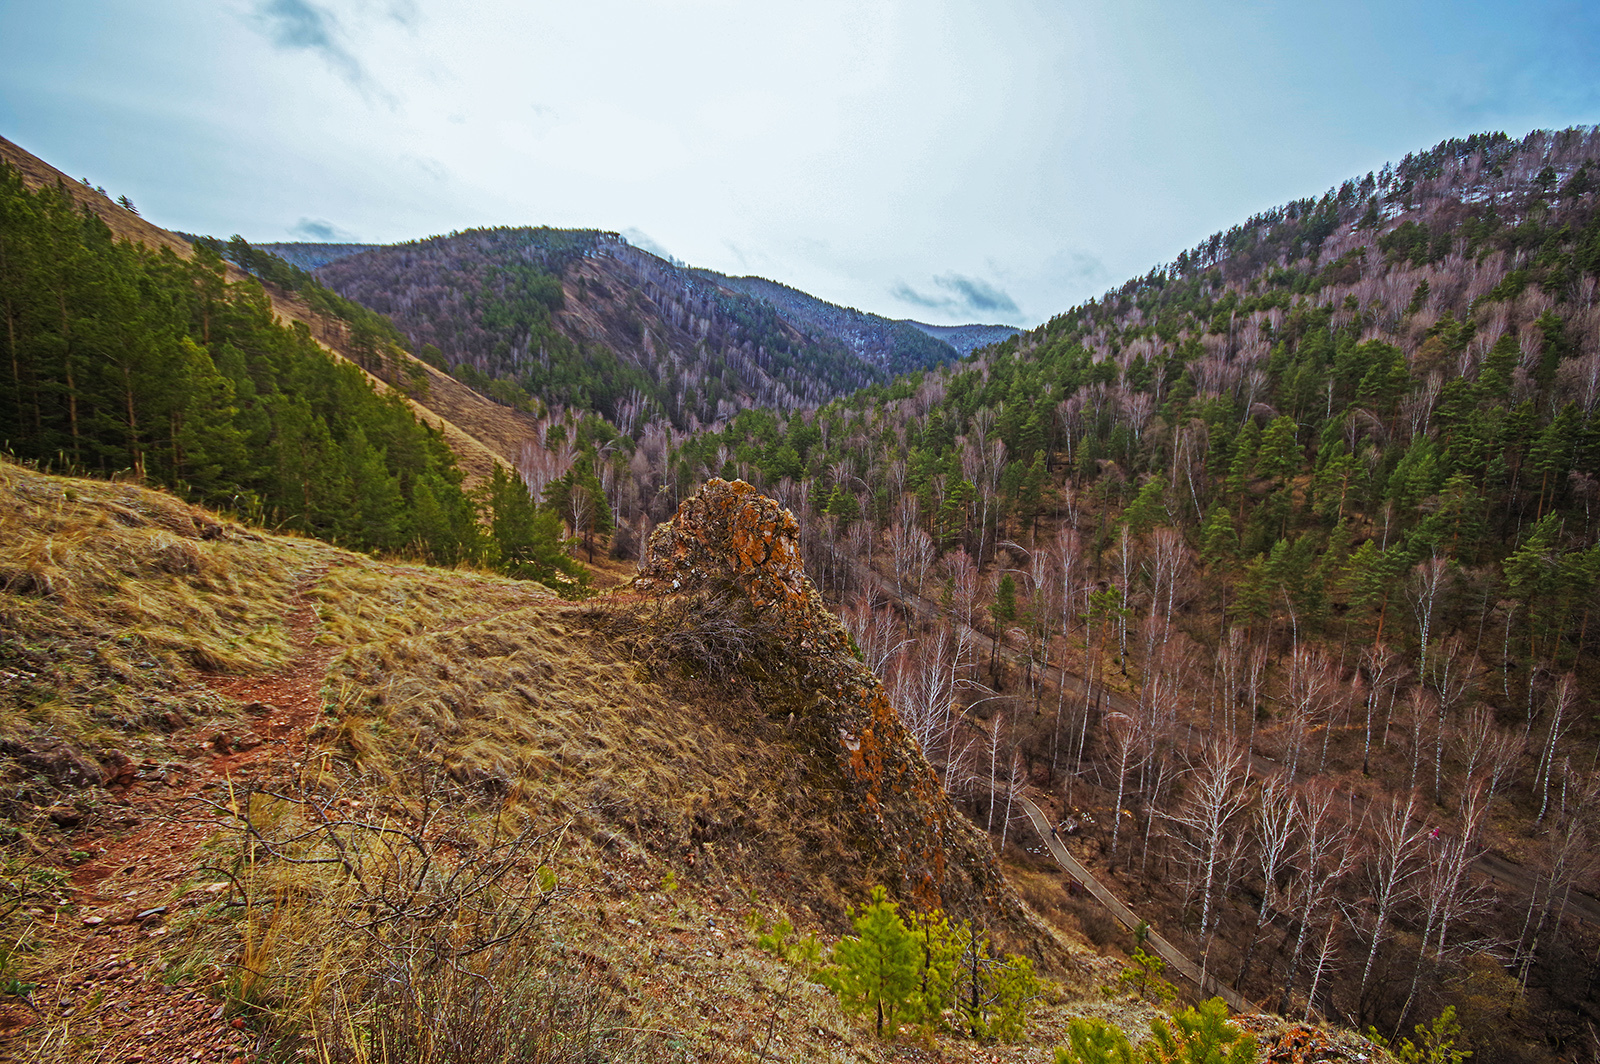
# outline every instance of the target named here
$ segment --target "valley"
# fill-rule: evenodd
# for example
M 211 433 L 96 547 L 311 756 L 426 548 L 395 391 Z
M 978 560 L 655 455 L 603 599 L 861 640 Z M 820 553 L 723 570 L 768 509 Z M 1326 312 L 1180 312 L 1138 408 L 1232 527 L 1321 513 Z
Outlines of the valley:
M 1582 1060 L 1595 1044 L 1599 800 L 1591 611 L 1599 594 L 1600 136 L 1583 128 L 1456 139 L 1253 218 L 1049 322 L 958 352 L 911 324 L 831 306 L 774 282 L 687 269 L 597 230 L 478 229 L 401 245 L 274 247 L 166 236 L 10 146 L 4 261 L 10 383 L 0 613 L 5 619 L 8 936 L 22 935 L 5 1023 L 63 1058 L 132 1029 L 104 1001 L 183 1015 L 200 1043 L 358 1059 L 343 1030 L 383 1031 L 384 972 L 527 928 L 528 955 L 483 947 L 497 987 L 550 976 L 518 1009 L 547 1012 L 607 1059 L 965 1059 L 975 1046 L 945 1019 L 881 1039 L 759 945 L 777 920 L 835 942 L 879 884 L 909 913 L 943 910 L 1041 974 L 1025 1038 L 982 1047 L 993 1059 L 1048 1060 L 1084 1016 L 1138 1032 L 1162 1004 L 1139 960 L 1148 940 L 1170 955 L 1181 1005 L 1216 993 L 1284 1020 L 1250 1019 L 1266 1057 L 1311 1038 L 1326 1060 L 1384 1053 L 1351 1030 L 1398 1038 L 1449 1010 L 1475 1062 Z M 486 1000 L 446 978 L 436 999 L 400 1003 L 465 1024 Z M 463 875 L 493 906 L 441 897 L 413 859 Z M 353 913 L 392 903 L 391 880 L 410 898 L 352 953 Z

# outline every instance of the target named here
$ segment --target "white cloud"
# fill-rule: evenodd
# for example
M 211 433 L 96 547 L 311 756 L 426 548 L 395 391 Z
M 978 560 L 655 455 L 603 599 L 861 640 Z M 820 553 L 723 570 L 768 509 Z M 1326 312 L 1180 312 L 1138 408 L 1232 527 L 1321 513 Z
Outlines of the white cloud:
M 1573 22 L 1562 3 L 1479 2 L 1445 21 L 1418 0 L 1357 0 L 1352 10 L 1138 0 L 1038 4 L 1027 0 L 822 0 L 806 5 L 754 5 L 727 0 L 456 0 L 173 0 L 157 5 L 77 0 L 70 4 L 0 4 L 0 131 L 68 169 L 132 196 L 150 218 L 176 227 L 266 240 L 291 236 L 302 219 L 323 220 L 371 240 L 399 240 L 482 224 L 543 224 L 641 231 L 692 264 L 771 277 L 837 302 L 898 316 L 909 311 L 1036 322 L 1176 254 L 1213 231 L 1469 128 L 1593 121 L 1592 49 L 1596 18 Z M 1463 95 L 1456 71 L 1510 71 L 1494 91 Z

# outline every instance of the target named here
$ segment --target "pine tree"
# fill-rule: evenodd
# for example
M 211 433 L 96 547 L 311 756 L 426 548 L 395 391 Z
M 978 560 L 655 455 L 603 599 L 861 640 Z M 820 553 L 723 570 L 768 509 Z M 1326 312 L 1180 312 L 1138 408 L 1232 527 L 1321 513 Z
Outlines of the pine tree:
M 581 457 L 568 472 L 545 488 L 544 497 L 546 505 L 566 523 L 574 537 L 582 537 L 589 559 L 593 562 L 595 535 L 608 534 L 615 529 L 615 520 L 601 484 L 593 469 L 593 452 Z
M 369 443 L 362 427 L 356 426 L 346 438 L 341 448 L 346 481 L 351 491 L 353 504 L 341 521 L 343 537 L 352 545 L 371 551 L 389 551 L 397 549 L 410 538 L 411 531 L 398 481 L 387 470 L 383 454 Z
M 565 591 L 587 583 L 587 574 L 565 551 L 561 534 L 561 520 L 554 511 L 537 508 L 525 485 L 498 464 L 485 491 L 497 567 L 510 575 L 539 582 Z
M 233 382 L 218 369 L 208 352 L 188 336 L 180 338 L 170 356 L 183 382 L 183 389 L 168 411 L 171 427 L 169 465 L 171 482 L 186 485 L 196 496 L 215 505 L 227 505 L 254 476 L 248 437 L 241 426 Z
M 887 899 L 885 887 L 873 887 L 870 903 L 853 916 L 854 936 L 841 939 L 832 952 L 830 963 L 817 974 L 818 982 L 834 991 L 847 1014 L 856 1015 L 873 1011 L 877 1035 L 882 1036 L 886 1023 L 892 1032 L 917 991 L 921 953 L 916 938 L 908 931 L 898 913 L 898 904 Z
M 1156 525 L 1166 523 L 1168 519 L 1164 495 L 1164 478 L 1158 474 L 1148 477 L 1133 501 L 1124 511 L 1123 518 L 1133 536 L 1142 536 Z

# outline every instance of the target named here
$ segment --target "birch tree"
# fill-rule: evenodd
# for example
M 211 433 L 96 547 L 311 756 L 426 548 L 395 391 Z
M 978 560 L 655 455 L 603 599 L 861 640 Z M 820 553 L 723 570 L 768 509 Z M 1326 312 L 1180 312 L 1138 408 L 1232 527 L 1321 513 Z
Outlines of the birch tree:
M 1306 737 L 1319 724 L 1325 725 L 1339 694 L 1337 668 L 1320 648 L 1303 644 L 1294 648 L 1289 658 L 1283 705 L 1288 748 L 1285 752 L 1290 783 L 1295 783 Z
M 1279 1008 L 1281 1014 L 1289 1011 L 1291 994 L 1306 944 L 1316 924 L 1328 915 L 1337 885 L 1355 866 L 1357 853 L 1353 834 L 1337 815 L 1335 795 L 1331 788 L 1312 784 L 1302 788 L 1296 799 L 1300 844 L 1296 857 L 1297 871 L 1289 891 L 1290 911 L 1297 927 L 1296 937 L 1287 961 Z
M 1299 806 L 1292 791 L 1282 776 L 1274 774 L 1261 786 L 1252 819 L 1251 841 L 1255 850 L 1256 871 L 1262 881 L 1262 889 L 1257 908 L 1256 920 L 1242 956 L 1240 969 L 1233 985 L 1241 989 L 1248 977 L 1255 948 L 1265 925 L 1284 904 L 1278 880 L 1289 866 L 1291 851 L 1299 826 Z
M 1362 775 L 1370 775 L 1370 756 L 1373 734 L 1373 718 L 1378 705 L 1386 700 L 1391 714 L 1401 673 L 1401 659 L 1385 643 L 1375 643 L 1363 649 L 1361 656 L 1361 666 L 1366 678 L 1366 720 L 1363 747 Z M 1382 742 L 1387 746 L 1388 728 L 1387 718 Z
M 1183 858 L 1192 870 L 1190 878 L 1201 905 L 1199 933 L 1208 943 L 1216 928 L 1216 890 L 1227 877 L 1239 851 L 1238 831 L 1249 803 L 1247 754 L 1239 743 L 1223 735 L 1207 742 L 1198 764 L 1189 773 L 1182 803 L 1170 819 L 1179 830 L 1175 833 L 1183 849 Z
M 1149 753 L 1149 738 L 1145 722 L 1136 716 L 1118 712 L 1109 714 L 1106 719 L 1106 733 L 1110 766 L 1116 781 L 1116 799 L 1112 810 L 1113 828 L 1110 862 L 1114 872 L 1117 857 L 1126 788 L 1129 776 L 1138 768 Z
M 1410 896 L 1425 833 L 1423 827 L 1415 822 L 1417 800 L 1414 792 L 1404 797 L 1393 796 L 1370 807 L 1363 832 L 1370 848 L 1365 866 L 1370 912 L 1369 944 L 1357 991 L 1360 1018 L 1367 1021 L 1370 1012 L 1367 992 L 1376 960 L 1398 908 Z

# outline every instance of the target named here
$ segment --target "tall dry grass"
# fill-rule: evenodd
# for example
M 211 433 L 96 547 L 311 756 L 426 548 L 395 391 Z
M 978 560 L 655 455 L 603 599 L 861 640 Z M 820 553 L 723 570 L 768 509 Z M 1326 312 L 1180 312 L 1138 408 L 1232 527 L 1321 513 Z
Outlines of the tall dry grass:
M 694 630 L 699 613 L 618 598 L 575 604 L 544 600 L 463 624 L 435 624 L 430 631 L 393 618 L 361 620 L 362 597 L 345 595 L 322 600 L 330 631 L 345 625 L 379 636 L 343 652 L 329 674 L 338 702 L 313 733 L 333 761 L 407 785 L 419 766 L 433 766 L 485 798 L 513 800 L 550 818 L 571 819 L 579 835 L 611 845 L 619 838 L 678 864 L 695 878 L 776 876 L 819 912 L 837 916 L 890 872 L 875 851 L 861 851 L 836 781 L 827 780 L 796 723 L 815 695 L 774 682 L 757 682 L 762 653 L 728 654 L 729 646 L 763 638 L 757 624 L 726 636 Z
M 596 1060 L 647 1061 L 664 1059 L 660 1038 L 630 1021 L 620 984 L 595 968 L 591 954 L 567 948 L 546 922 L 562 919 L 578 892 L 563 879 L 568 846 L 565 826 L 544 831 L 507 803 L 486 804 L 436 774 L 403 793 L 388 781 L 329 774 L 296 790 L 234 794 L 210 804 L 234 834 L 228 875 L 231 919 L 202 923 L 185 949 L 213 956 L 219 946 L 232 946 L 227 1003 L 261 1033 L 276 1055 L 339 1064 L 457 1064 L 497 1061 L 561 1064 Z
M 246 673 L 270 670 L 293 655 L 288 624 L 297 584 L 344 553 L 308 542 L 260 536 L 161 494 L 127 484 L 52 477 L 0 460 L 0 792 L 12 802 L 49 802 L 54 791 L 96 782 L 96 763 L 112 752 L 137 760 L 167 753 L 166 734 L 196 719 L 230 712 L 219 698 L 195 681 L 200 673 Z

